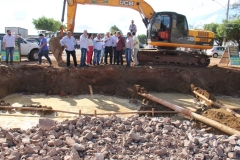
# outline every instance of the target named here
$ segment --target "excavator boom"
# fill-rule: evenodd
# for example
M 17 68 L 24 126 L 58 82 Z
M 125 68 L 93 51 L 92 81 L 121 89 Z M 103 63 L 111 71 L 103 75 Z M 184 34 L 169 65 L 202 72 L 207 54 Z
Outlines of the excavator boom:
M 97 5 L 104 6 L 121 7 L 133 9 L 139 12 L 145 25 L 147 29 L 147 37 L 148 43 L 154 46 L 158 47 L 158 49 L 142 50 L 138 51 L 138 59 L 141 64 L 151 63 L 152 64 L 168 64 L 189 65 L 206 66 L 210 63 L 210 59 L 206 55 L 189 53 L 185 51 L 176 50 L 177 47 L 191 48 L 198 49 L 210 49 L 213 45 L 214 33 L 209 31 L 199 30 L 189 30 L 187 20 L 185 16 L 174 12 L 155 12 L 152 7 L 148 3 L 143 0 L 64 0 L 62 19 L 62 23 L 64 20 L 65 6 L 67 2 L 67 30 L 74 32 L 75 20 L 76 16 L 76 12 L 78 4 L 87 5 Z M 61 50 L 59 46 L 56 46 L 50 49 L 52 50 L 56 50 L 55 57 L 57 60 L 57 57 L 61 56 Z M 60 37 L 64 36 L 64 27 L 61 27 Z M 56 38 L 56 41 L 59 41 L 59 38 Z M 54 41 L 50 42 L 53 43 Z
M 68 10 L 67 21 L 67 28 L 68 30 L 73 32 L 74 31 L 76 12 L 77 6 L 78 4 L 87 5 L 100 5 L 104 6 L 121 7 L 134 9 L 140 13 L 143 19 L 143 23 L 147 26 L 151 18 L 155 12 L 151 6 L 143 0 L 127 1 L 129 0 L 67 0 L 68 5 L 67 10 Z M 64 14 L 64 11 L 63 12 Z

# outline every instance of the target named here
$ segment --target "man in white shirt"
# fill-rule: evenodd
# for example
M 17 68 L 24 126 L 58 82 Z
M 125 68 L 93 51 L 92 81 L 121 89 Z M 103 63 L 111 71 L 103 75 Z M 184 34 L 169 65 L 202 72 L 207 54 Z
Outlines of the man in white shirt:
M 15 38 L 19 38 L 18 37 L 17 35 L 12 35 L 11 30 L 7 30 L 7 34 L 3 37 L 3 43 L 2 48 L 5 49 L 6 49 L 6 65 L 8 65 L 8 60 L 10 54 L 10 64 L 13 65 L 13 56 L 15 44 Z
M 104 36 L 104 40 L 103 40 L 105 44 L 105 60 L 104 64 L 108 64 L 107 58 L 108 60 L 108 53 L 110 57 L 110 64 L 112 64 L 112 56 L 113 48 L 112 47 L 114 43 L 114 39 L 111 37 L 109 32 L 107 32 L 105 38 Z
M 100 35 L 101 34 L 97 34 L 97 38 L 96 36 L 93 41 L 94 43 L 94 47 L 93 45 L 94 51 L 94 60 L 93 65 L 101 65 L 99 64 L 100 60 L 100 57 L 103 45 L 102 46 L 102 41 Z
M 101 52 L 100 59 L 99 63 L 102 64 L 100 63 L 104 63 L 105 51 L 105 44 L 104 40 L 103 42 L 105 34 L 102 38 L 101 36 L 102 44 L 102 48 Z
M 80 36 L 80 46 L 81 52 L 80 67 L 87 66 L 86 63 L 86 54 L 89 49 L 88 46 L 88 37 L 87 30 L 84 30 L 83 34 Z
M 114 65 L 117 61 L 116 51 L 116 47 L 118 39 L 117 35 L 116 37 L 116 31 L 112 37 L 114 41 L 113 48 L 113 63 Z
M 67 36 L 63 37 L 60 41 L 61 46 L 64 46 L 67 56 L 67 67 L 70 68 L 70 55 L 72 55 L 74 63 L 74 66 L 77 67 L 76 55 L 75 48 L 75 41 L 76 43 L 74 36 L 73 38 L 72 33 L 73 32 L 69 31 L 67 32 Z

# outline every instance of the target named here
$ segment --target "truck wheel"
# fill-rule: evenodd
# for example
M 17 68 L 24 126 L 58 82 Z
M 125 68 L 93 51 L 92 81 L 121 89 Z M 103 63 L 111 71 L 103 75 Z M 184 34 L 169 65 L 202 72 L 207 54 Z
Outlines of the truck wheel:
M 39 50 L 35 49 L 31 51 L 30 56 L 30 60 L 35 61 L 39 60 L 38 59 L 38 51 Z

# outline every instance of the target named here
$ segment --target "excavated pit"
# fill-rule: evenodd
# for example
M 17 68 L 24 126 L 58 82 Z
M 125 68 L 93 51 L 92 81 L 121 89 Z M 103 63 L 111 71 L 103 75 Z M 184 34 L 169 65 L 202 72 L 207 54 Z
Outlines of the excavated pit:
M 69 96 L 97 94 L 101 95 L 114 96 L 121 98 L 133 98 L 127 89 L 137 84 L 143 86 L 148 91 L 160 92 L 164 93 L 171 92 L 176 92 L 193 95 L 191 85 L 194 85 L 203 89 L 212 94 L 236 97 L 240 97 L 240 86 L 239 82 L 240 76 L 240 70 L 222 68 L 215 66 L 205 68 L 193 67 L 155 66 L 128 67 L 122 66 L 103 66 L 84 68 L 49 68 L 41 66 L 31 65 L 22 65 L 20 66 L 10 67 L 0 66 L 0 72 L 1 76 L 0 83 L 0 98 L 16 93 L 22 93 L 26 95 L 37 94 L 43 94 L 50 96 L 65 94 Z M 230 125 L 231 120 L 236 120 L 221 110 L 213 109 L 206 112 L 199 113 L 207 117 L 223 123 L 239 130 L 239 125 Z M 158 111 L 170 111 L 170 109 L 152 102 L 149 104 L 144 106 L 139 110 L 150 110 L 153 108 Z M 228 117 L 229 121 L 223 120 Z M 164 115 L 168 117 L 173 115 Z M 212 98 L 210 94 L 208 98 Z M 180 119 L 180 117 L 176 117 L 176 119 Z
M 129 94 L 127 88 L 136 84 L 143 86 L 148 91 L 152 91 L 163 92 L 172 91 L 192 94 L 191 89 L 191 83 L 211 93 L 218 95 L 224 95 L 236 97 L 240 97 L 240 85 L 239 81 L 240 75 L 240 71 L 216 67 L 203 68 L 171 67 L 150 67 L 152 66 L 140 67 L 110 66 L 106 66 L 83 68 L 72 68 L 68 69 L 64 68 L 49 68 L 33 65 L 21 65 L 23 66 L 13 68 L 2 66 L 0 68 L 1 79 L 0 80 L 0 99 L 10 94 L 17 93 L 24 93 L 28 94 L 35 93 L 44 93 L 48 95 L 59 95 L 62 90 L 68 95 L 77 95 L 90 94 L 89 85 L 91 87 L 94 94 L 114 95 L 120 97 L 128 98 Z
M 208 128 L 210 127 L 196 121 L 196 124 L 185 121 L 185 117 L 164 115 L 169 117 L 152 118 L 135 115 L 127 118 L 113 116 L 109 117 L 99 117 L 81 116 L 76 119 L 59 122 L 55 122 L 49 119 L 40 119 L 38 125 L 30 129 L 23 130 L 18 128 L 14 128 L 7 130 L 0 128 L 0 143 L 1 145 L 0 158 L 15 159 L 95 159 L 103 160 L 104 159 L 163 159 L 167 158 L 180 159 L 188 159 L 192 158 L 199 159 L 236 159 L 240 158 L 240 141 L 239 136 L 234 135 L 230 137 L 223 135 L 206 134 L 204 131 L 196 130 L 196 126 L 200 128 Z M 128 89 L 137 84 L 143 86 L 149 93 L 159 95 L 163 98 L 164 93 L 182 93 L 189 96 L 193 95 L 192 90 L 194 85 L 201 88 L 200 92 L 209 98 L 213 100 L 217 94 L 239 98 L 240 94 L 240 71 L 216 67 L 199 68 L 151 66 L 141 67 L 105 66 L 82 68 L 49 68 L 33 65 L 23 65 L 18 67 L 0 67 L 0 99 L 12 94 L 18 93 L 24 96 L 33 96 L 37 94 L 47 98 L 57 96 L 63 97 L 90 96 L 94 95 L 107 96 L 113 96 L 130 100 L 129 102 L 135 103 L 135 97 Z M 214 107 L 198 113 L 236 129 L 240 130 L 239 118 L 234 117 L 225 111 Z M 168 111 L 171 110 L 154 102 L 141 98 L 137 98 L 144 101 L 144 106 L 139 110 L 150 110 L 153 108 L 160 111 Z M 26 115 L 29 126 L 33 126 L 33 118 Z M 213 128 L 207 130 L 216 134 L 224 134 Z M 12 118 L 11 121 L 18 121 L 14 114 L 7 119 Z M 40 107 L 40 104 L 33 107 Z M 43 107 L 50 107 L 47 104 Z M 3 105 L 9 105 L 2 102 Z

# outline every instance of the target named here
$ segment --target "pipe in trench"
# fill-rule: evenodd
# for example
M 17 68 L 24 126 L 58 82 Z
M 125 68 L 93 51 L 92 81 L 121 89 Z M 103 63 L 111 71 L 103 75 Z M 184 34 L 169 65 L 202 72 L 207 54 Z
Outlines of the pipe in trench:
M 222 105 L 207 98 L 203 95 L 195 91 L 192 92 L 204 100 L 208 102 L 209 102 L 209 103 L 224 109 L 228 112 L 232 113 L 234 116 L 239 117 L 240 117 L 240 115 L 232 110 L 223 105 Z
M 215 121 L 200 115 L 190 111 L 190 110 L 182 108 L 182 107 L 176 105 L 163 100 L 156 97 L 150 94 L 142 93 L 138 93 L 140 92 L 136 93 L 141 96 L 149 99 L 153 101 L 163 105 L 174 110 L 187 116 L 193 118 L 206 124 L 222 131 L 230 135 L 234 135 L 235 134 L 239 136 L 240 136 L 240 131 L 239 131 L 227 126 Z
M 37 111 L 44 111 L 59 112 L 71 114 L 74 114 L 79 115 L 79 112 L 73 112 L 58 110 L 44 108 L 40 108 L 26 107 L 20 107 L 4 106 L 0 106 L 0 109 L 13 109 L 20 110 Z M 134 111 L 136 112 L 132 111 L 134 112 L 123 112 L 107 113 L 96 113 L 96 115 L 109 115 L 126 114 L 133 114 L 148 113 L 152 113 L 152 111 Z M 171 111 L 154 111 L 155 114 L 176 114 L 179 112 Z M 81 113 L 81 115 L 88 115 L 92 116 L 95 114 L 89 114 L 89 113 L 87 114 Z

